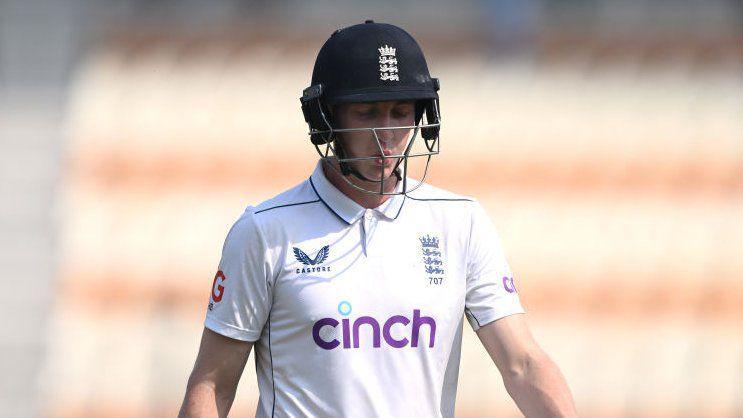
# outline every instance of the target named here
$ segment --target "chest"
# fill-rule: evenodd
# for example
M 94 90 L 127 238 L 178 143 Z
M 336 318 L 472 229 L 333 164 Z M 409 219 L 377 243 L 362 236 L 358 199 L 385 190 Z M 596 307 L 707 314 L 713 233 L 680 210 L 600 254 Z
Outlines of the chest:
M 274 284 L 273 307 L 278 319 L 283 319 L 288 327 L 315 323 L 321 318 L 351 319 L 363 317 L 381 324 L 391 317 L 406 317 L 412 320 L 415 314 L 428 316 L 440 322 L 459 320 L 462 314 L 465 289 L 464 254 L 466 250 L 460 237 L 442 228 L 422 227 L 412 223 L 401 225 L 379 222 L 374 229 L 371 237 L 365 236 L 364 223 L 358 222 L 341 231 L 291 242 L 285 253 L 283 266 Z

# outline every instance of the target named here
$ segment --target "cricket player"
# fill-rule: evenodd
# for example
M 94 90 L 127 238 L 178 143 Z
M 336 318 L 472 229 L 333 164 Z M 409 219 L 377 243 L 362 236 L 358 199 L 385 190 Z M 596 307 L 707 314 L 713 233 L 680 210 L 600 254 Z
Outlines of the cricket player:
M 434 187 L 423 182 L 431 157 L 438 153 L 440 119 L 438 80 L 430 76 L 426 60 L 416 41 L 400 27 L 370 21 L 335 31 L 318 52 L 310 84 L 300 99 L 311 141 L 321 156 L 309 179 L 267 201 L 247 208 L 227 234 L 207 309 L 201 345 L 179 415 L 183 417 L 227 417 L 249 352 L 254 349 L 259 393 L 256 417 L 452 417 L 454 412 L 464 318 L 474 330 L 500 372 L 507 390 L 526 417 L 576 417 L 569 388 L 557 367 L 534 341 L 497 233 L 479 202 Z M 423 167 L 418 179 L 411 175 L 413 166 Z

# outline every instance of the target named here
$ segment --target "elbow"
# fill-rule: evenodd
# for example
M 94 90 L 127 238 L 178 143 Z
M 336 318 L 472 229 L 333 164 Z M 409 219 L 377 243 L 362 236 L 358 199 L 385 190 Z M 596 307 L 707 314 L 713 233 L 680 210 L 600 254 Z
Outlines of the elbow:
M 515 361 L 509 365 L 504 374 L 504 379 L 509 381 L 522 379 L 526 372 L 528 368 L 530 363 L 528 359 L 520 359 Z
M 505 380 L 516 381 L 522 380 L 526 378 L 534 368 L 541 367 L 550 361 L 546 354 L 541 349 L 537 349 L 516 358 L 509 362 L 503 376 Z

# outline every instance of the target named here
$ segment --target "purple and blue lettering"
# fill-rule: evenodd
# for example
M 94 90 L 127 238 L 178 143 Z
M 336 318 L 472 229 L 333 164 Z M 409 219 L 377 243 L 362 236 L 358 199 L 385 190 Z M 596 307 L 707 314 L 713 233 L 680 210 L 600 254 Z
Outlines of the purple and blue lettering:
M 395 348 L 401 348 L 407 345 L 409 341 L 408 338 L 403 337 L 403 339 L 399 340 L 394 339 L 391 334 L 391 328 L 393 324 L 399 323 L 403 325 L 407 325 L 411 322 L 406 316 L 396 315 L 389 318 L 385 323 L 383 327 L 383 333 L 385 341 L 391 346 Z
M 330 318 L 324 318 L 317 321 L 313 326 L 312 334 L 315 342 L 318 346 L 326 350 L 331 350 L 335 348 L 340 345 L 339 341 L 335 339 L 328 341 L 323 340 L 320 336 L 320 330 L 325 326 L 330 326 L 334 328 L 340 323 L 336 319 Z
M 412 338 L 411 347 L 418 347 L 418 341 L 419 333 L 421 325 L 427 324 L 430 328 L 430 334 L 429 347 L 433 347 L 435 339 L 436 325 L 435 320 L 431 317 L 423 316 L 422 318 L 420 315 L 420 310 L 414 310 L 413 323 Z
M 373 317 L 367 316 L 362 316 L 354 321 L 353 328 L 353 344 L 354 348 L 359 348 L 360 343 L 359 332 L 360 325 L 367 324 L 372 327 L 373 337 L 373 347 L 378 348 L 380 347 L 380 334 L 379 323 Z
M 363 334 L 368 336 L 371 332 L 371 347 L 380 348 L 382 340 L 389 346 L 395 348 L 402 348 L 407 346 L 418 347 L 422 326 L 428 326 L 428 347 L 433 348 L 435 344 L 436 322 L 434 318 L 422 315 L 420 309 L 414 309 L 412 321 L 408 317 L 401 315 L 394 315 L 387 319 L 380 328 L 380 321 L 370 316 L 361 316 L 352 321 L 348 318 L 344 318 L 340 321 L 330 317 L 320 319 L 313 324 L 312 331 L 312 337 L 317 346 L 326 350 L 332 350 L 342 345 L 343 349 L 358 348 L 362 346 L 362 327 L 367 330 Z M 327 326 L 336 328 L 341 325 L 342 337 L 342 342 L 335 338 L 328 340 L 323 339 L 320 334 L 322 329 Z M 410 338 L 404 337 L 397 340 L 392 334 L 392 327 L 396 325 L 406 327 L 412 323 Z M 350 314 L 350 309 L 338 310 L 346 315 Z M 368 345 L 368 337 L 364 337 L 365 345 Z

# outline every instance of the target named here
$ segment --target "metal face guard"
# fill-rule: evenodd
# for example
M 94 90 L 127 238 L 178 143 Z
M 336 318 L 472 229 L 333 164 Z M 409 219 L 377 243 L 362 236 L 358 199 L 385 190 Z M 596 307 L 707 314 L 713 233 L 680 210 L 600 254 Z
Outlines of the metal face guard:
M 422 138 L 427 151 L 410 154 L 420 129 L 438 127 L 440 123 L 430 124 L 373 128 L 358 128 L 332 129 L 324 131 L 312 131 L 311 134 L 327 135 L 332 138 L 335 133 L 369 131 L 373 134 L 381 156 L 347 157 L 344 151 L 333 145 L 336 141 L 329 141 L 322 145 L 314 144 L 315 148 L 323 161 L 331 162 L 336 161 L 341 167 L 345 164 L 349 165 L 352 174 L 364 181 L 379 184 L 379 188 L 373 190 L 358 186 L 350 181 L 347 174 L 341 173 L 333 163 L 329 165 L 336 170 L 347 183 L 354 188 L 365 193 L 381 195 L 395 195 L 409 193 L 421 186 L 426 178 L 431 157 L 439 153 L 439 144 L 438 137 L 430 139 Z M 401 191 L 385 192 L 385 186 L 389 180 L 384 178 L 376 179 L 368 179 L 357 172 L 348 164 L 359 161 L 377 160 L 381 158 L 384 166 L 385 160 L 397 160 L 393 171 L 397 179 L 402 181 Z M 382 145 L 378 135 L 378 131 L 398 130 L 414 130 L 402 154 L 385 155 Z M 408 158 L 425 157 L 426 161 L 423 176 L 413 187 L 409 188 L 407 175 L 408 171 Z M 324 145 L 324 150 L 320 148 Z

